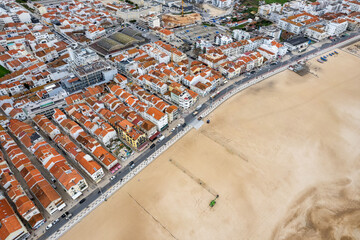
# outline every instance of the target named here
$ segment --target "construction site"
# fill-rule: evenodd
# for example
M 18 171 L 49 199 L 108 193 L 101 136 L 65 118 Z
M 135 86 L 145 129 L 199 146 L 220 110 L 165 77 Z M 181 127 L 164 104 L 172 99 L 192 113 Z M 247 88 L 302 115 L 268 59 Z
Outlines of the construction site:
M 163 15 L 162 18 L 163 23 L 165 28 L 172 28 L 186 26 L 192 24 L 200 23 L 202 20 L 202 18 L 200 14 L 198 13 L 192 13 L 186 14 L 182 13 L 181 15 L 167 14 Z

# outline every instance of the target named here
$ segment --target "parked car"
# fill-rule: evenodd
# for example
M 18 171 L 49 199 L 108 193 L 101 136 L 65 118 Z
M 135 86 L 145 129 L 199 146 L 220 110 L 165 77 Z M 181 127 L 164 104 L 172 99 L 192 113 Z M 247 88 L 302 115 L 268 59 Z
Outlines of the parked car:
M 110 181 L 114 180 L 116 177 L 114 174 L 110 179 Z
M 81 199 L 79 203 L 81 204 L 85 202 L 86 200 L 86 198 L 83 198 L 82 201 Z
M 52 224 L 54 225 L 55 224 L 58 222 L 59 222 L 60 219 L 58 218 L 54 220 Z
M 154 148 L 155 146 L 155 144 L 152 144 L 150 147 L 150 149 Z
M 171 132 L 175 131 L 175 128 L 173 128 L 172 127 Z
M 48 230 L 54 225 L 51 223 L 46 226 L 46 230 Z
M 160 141 L 164 140 L 165 136 L 161 136 L 158 140 L 158 142 L 162 142 Z
M 57 188 L 55 184 L 51 184 L 51 185 L 54 189 L 58 189 Z
M 131 169 L 135 168 L 135 164 L 134 161 L 132 161 L 129 163 L 130 169 Z
M 71 218 L 72 216 L 72 214 L 70 212 L 66 217 L 67 220 Z

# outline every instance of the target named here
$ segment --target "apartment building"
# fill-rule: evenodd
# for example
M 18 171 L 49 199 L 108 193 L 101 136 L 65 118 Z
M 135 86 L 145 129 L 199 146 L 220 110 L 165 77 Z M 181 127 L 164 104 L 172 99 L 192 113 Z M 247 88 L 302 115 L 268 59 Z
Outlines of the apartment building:
M 310 27 L 306 29 L 304 33 L 307 37 L 316 41 L 321 41 L 328 37 L 329 35 L 326 31 L 324 26 L 322 25 L 315 25 L 317 26 Z
M 167 115 L 154 107 L 149 107 L 147 111 L 144 114 L 144 118 L 154 123 L 157 127 L 158 131 L 162 131 L 168 127 L 168 120 Z
M 302 12 L 304 13 L 294 15 L 287 18 L 283 18 L 278 21 L 278 27 L 282 29 L 295 34 L 299 34 L 305 31 L 306 27 L 308 27 L 318 23 L 320 20 L 318 17 L 313 15 L 306 12 Z
M 113 79 L 116 74 L 117 74 L 117 70 L 111 67 L 107 62 L 99 60 L 97 61 L 78 66 L 72 66 L 72 72 L 76 75 L 72 78 L 64 80 L 61 83 L 64 88 L 69 92 L 74 92 L 80 90 L 97 83 L 103 82 L 107 82 Z
M 340 18 L 338 18 L 334 20 L 329 22 L 326 26 L 325 31 L 326 31 L 328 35 L 333 36 L 338 36 L 344 32 L 345 32 L 348 26 L 348 22 L 344 19 Z

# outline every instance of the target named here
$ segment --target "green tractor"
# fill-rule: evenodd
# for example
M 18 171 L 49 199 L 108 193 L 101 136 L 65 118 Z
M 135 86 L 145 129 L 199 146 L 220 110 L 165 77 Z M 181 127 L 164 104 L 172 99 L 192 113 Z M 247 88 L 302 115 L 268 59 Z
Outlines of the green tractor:
M 216 198 L 210 202 L 209 206 L 212 208 L 212 206 L 213 208 L 216 203 L 216 200 L 219 196 L 220 195 L 216 195 Z

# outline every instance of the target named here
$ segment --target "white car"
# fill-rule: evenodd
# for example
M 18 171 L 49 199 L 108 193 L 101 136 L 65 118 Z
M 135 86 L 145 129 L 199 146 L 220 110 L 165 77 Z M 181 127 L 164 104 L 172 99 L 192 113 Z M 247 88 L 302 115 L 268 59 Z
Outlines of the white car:
M 175 131 L 175 128 L 173 128 L 172 127 L 171 132 Z
M 111 177 L 110 180 L 110 181 L 115 179 L 117 177 L 115 175 Z
M 51 223 L 46 226 L 46 230 L 48 230 L 54 225 Z

